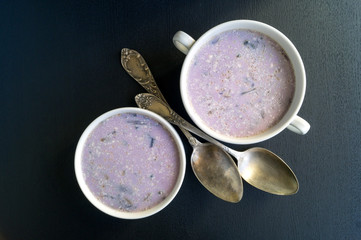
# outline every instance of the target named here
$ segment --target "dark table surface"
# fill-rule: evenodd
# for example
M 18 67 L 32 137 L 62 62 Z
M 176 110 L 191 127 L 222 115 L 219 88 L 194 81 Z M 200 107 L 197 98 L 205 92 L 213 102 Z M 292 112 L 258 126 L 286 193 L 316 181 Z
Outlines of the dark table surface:
M 357 0 L 328 1 L 324 0 L 260 0 L 246 1 L 234 0 L 212 1 L 133 1 L 0 1 L 0 82 L 1 98 L 0 147 L 0 240 L 29 239 L 361 239 L 361 70 L 361 2 Z M 310 122 L 312 128 L 307 135 L 301 136 L 286 130 L 272 139 L 250 146 L 232 145 L 235 149 L 244 150 L 252 146 L 266 147 L 281 156 L 293 169 L 301 183 L 299 193 L 291 196 L 275 196 L 256 189 L 245 183 L 243 200 L 237 204 L 227 203 L 213 196 L 198 182 L 192 171 L 188 161 L 185 180 L 179 193 L 171 204 L 158 214 L 141 220 L 122 220 L 105 215 L 90 204 L 80 190 L 75 177 L 73 164 L 76 145 L 81 133 L 94 118 L 111 109 L 130 106 L 135 107 L 134 96 L 144 90 L 120 67 L 119 54 L 123 47 L 135 49 L 143 55 L 166 98 L 175 110 L 188 119 L 180 98 L 179 77 L 184 55 L 174 47 L 171 39 L 176 31 L 183 30 L 196 38 L 213 26 L 233 19 L 253 19 L 272 25 L 288 36 L 298 49 L 303 59 L 307 75 L 307 89 L 305 99 L 299 114 Z M 192 150 L 183 136 L 188 160 Z

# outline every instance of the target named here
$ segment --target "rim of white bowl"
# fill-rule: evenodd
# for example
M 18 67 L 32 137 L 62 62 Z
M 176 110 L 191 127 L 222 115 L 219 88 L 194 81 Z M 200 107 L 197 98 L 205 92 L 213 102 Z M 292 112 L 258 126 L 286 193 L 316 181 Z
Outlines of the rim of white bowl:
M 147 217 L 156 214 L 167 206 L 175 197 L 178 193 L 184 180 L 186 165 L 186 160 L 184 147 L 181 139 L 176 131 L 171 124 L 170 124 L 162 117 L 150 111 L 138 108 L 130 107 L 125 107 L 112 110 L 105 113 L 96 118 L 83 132 L 78 142 L 75 153 L 74 164 L 76 178 L 81 190 L 87 199 L 97 208 L 103 212 L 111 216 L 123 219 L 138 219 Z M 155 206 L 147 210 L 136 212 L 126 212 L 111 208 L 100 201 L 95 197 L 86 184 L 82 170 L 82 154 L 85 143 L 89 135 L 96 127 L 99 123 L 108 118 L 117 114 L 123 114 L 125 113 L 135 113 L 149 117 L 161 124 L 172 136 L 178 149 L 180 162 L 179 167 L 178 177 L 173 189 L 166 199 Z
M 283 131 L 293 120 L 299 111 L 303 102 L 306 88 L 306 75 L 302 59 L 298 51 L 292 42 L 281 32 L 277 29 L 265 23 L 253 20 L 232 20 L 218 25 L 210 29 L 197 39 L 188 52 L 183 63 L 180 78 L 180 87 L 182 102 L 189 116 L 196 125 L 207 134 L 221 141 L 233 144 L 252 144 L 261 142 L 271 138 Z M 187 95 L 187 78 L 189 67 L 194 56 L 201 46 L 215 35 L 231 29 L 248 29 L 260 32 L 268 36 L 277 42 L 286 52 L 292 64 L 296 79 L 295 93 L 291 105 L 281 120 L 276 125 L 262 133 L 254 136 L 244 137 L 241 138 L 228 136 L 218 133 L 204 123 L 195 111 Z M 262 30 L 256 29 L 257 27 L 262 28 Z M 238 26 L 241 22 L 243 26 Z

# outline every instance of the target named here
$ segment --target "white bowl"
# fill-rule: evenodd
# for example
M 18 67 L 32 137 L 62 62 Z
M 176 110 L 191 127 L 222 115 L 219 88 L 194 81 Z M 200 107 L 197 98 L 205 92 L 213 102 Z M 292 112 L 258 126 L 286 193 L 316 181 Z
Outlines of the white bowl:
M 168 205 L 176 196 L 182 184 L 185 175 L 186 159 L 183 144 L 179 136 L 173 127 L 164 119 L 158 115 L 147 110 L 136 108 L 120 108 L 105 113 L 94 120 L 84 131 L 78 143 L 75 154 L 75 172 L 78 183 L 82 191 L 88 200 L 98 209 L 107 214 L 118 218 L 127 219 L 137 219 L 150 216 L 160 211 Z M 127 212 L 112 208 L 106 205 L 97 199 L 90 190 L 85 181 L 82 169 L 82 153 L 87 139 L 89 135 L 98 125 L 102 121 L 114 115 L 121 114 L 124 113 L 133 113 L 145 116 L 150 118 L 161 124 L 170 134 L 174 140 L 178 149 L 180 162 L 179 167 L 178 177 L 174 186 L 170 193 L 162 202 L 151 208 L 143 211 Z

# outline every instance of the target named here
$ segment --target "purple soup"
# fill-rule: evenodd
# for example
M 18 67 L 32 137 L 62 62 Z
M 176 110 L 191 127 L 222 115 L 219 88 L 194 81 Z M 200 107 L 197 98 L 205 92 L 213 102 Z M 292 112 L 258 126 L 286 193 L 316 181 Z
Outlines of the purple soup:
M 112 116 L 101 122 L 91 133 L 87 139 L 85 145 L 82 155 L 82 169 L 85 181 L 90 190 L 96 198 L 106 205 L 112 208 L 127 212 L 136 212 L 145 210 L 153 207 L 165 199 L 170 193 L 176 183 L 178 177 L 180 160 L 178 148 L 170 133 L 160 124 L 154 120 L 145 116 L 138 114 L 125 113 Z
M 187 94 L 194 110 L 206 126 L 223 135 L 231 137 L 245 137 L 257 135 L 276 125 L 286 113 L 291 103 L 295 89 L 295 77 L 292 65 L 287 55 L 280 45 L 268 36 L 258 32 L 240 29 L 223 32 L 212 39 L 199 49 L 190 66 L 187 79 Z

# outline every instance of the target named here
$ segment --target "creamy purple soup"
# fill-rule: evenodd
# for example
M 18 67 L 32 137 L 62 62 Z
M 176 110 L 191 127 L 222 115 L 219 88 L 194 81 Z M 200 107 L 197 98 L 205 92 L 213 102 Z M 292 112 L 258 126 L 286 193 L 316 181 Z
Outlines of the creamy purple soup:
M 160 124 L 154 120 L 145 116 L 138 114 L 125 113 L 112 116 L 101 122 L 91 133 L 86 141 L 82 156 L 82 169 L 86 184 L 95 197 L 106 205 L 112 208 L 127 212 L 136 212 L 145 210 L 151 208 L 164 200 L 170 193 L 175 185 L 178 177 L 180 160 L 178 148 L 170 133 Z
M 230 137 L 247 137 L 259 134 L 276 125 L 286 113 L 291 103 L 295 88 L 295 77 L 292 65 L 287 55 L 280 45 L 268 36 L 258 32 L 239 29 L 224 32 L 216 36 L 201 47 L 192 60 L 187 79 L 187 95 L 193 108 L 204 124 L 218 133 Z

